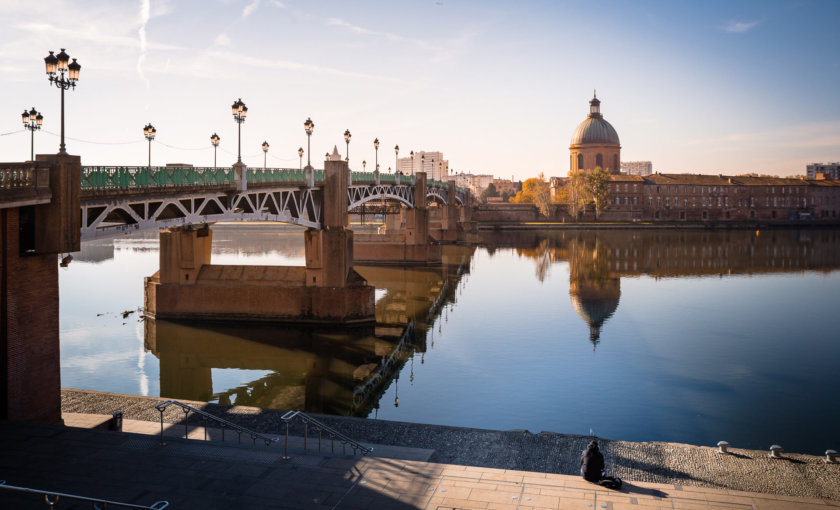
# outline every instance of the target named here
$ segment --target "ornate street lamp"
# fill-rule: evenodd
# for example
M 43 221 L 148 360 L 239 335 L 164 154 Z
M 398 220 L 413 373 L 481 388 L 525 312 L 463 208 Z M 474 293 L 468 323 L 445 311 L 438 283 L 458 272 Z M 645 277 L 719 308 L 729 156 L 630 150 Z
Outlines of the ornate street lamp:
M 245 120 L 248 111 L 247 107 L 240 98 L 232 104 L 232 113 L 235 121 L 238 125 L 238 158 L 237 163 L 242 164 L 241 155 L 241 125 Z
M 264 153 L 264 169 L 265 171 L 267 166 L 266 161 L 267 157 L 267 153 L 269 149 L 269 145 L 267 141 L 264 141 L 261 147 Z
M 49 81 L 61 90 L 61 114 L 60 147 L 59 154 L 63 155 L 67 155 L 64 139 L 64 91 L 70 88 L 74 88 L 78 80 L 81 67 L 74 58 L 72 62 L 68 64 L 70 59 L 69 55 L 65 53 L 65 49 L 61 47 L 61 52 L 56 56 L 52 50 L 44 60 Z M 67 76 L 65 79 L 65 72 Z
M 307 160 L 308 162 L 307 167 L 311 166 L 310 156 L 311 152 L 310 141 L 312 133 L 313 133 L 315 124 L 308 117 L 304 124 L 305 131 L 307 135 Z
M 421 172 L 425 172 L 425 153 L 421 155 Z
M 379 142 L 378 138 L 375 138 L 374 142 L 373 142 L 375 150 L 375 168 L 377 169 L 379 168 L 378 161 L 378 154 Z
M 395 168 L 398 168 L 398 159 L 399 149 L 399 145 L 395 145 L 394 151 L 395 149 Z M 390 167 L 389 169 L 389 174 L 390 172 Z
M 413 149 L 410 153 L 412 170 L 411 172 L 413 176 L 414 173 L 414 153 Z
M 214 169 L 216 168 L 217 164 L 216 154 L 217 152 L 217 148 L 219 145 L 220 141 L 220 137 L 215 133 L 213 133 L 210 138 L 211 144 L 213 145 L 214 149 Z
M 302 170 L 302 157 L 304 153 L 304 151 L 301 146 L 301 148 L 298 149 L 299 160 L 300 170 Z
M 144 126 L 143 131 L 145 138 L 149 141 L 148 158 L 148 165 L 150 171 L 151 169 L 151 143 L 154 139 L 156 135 L 156 129 L 149 123 L 148 125 Z
M 30 160 L 34 162 L 34 133 L 36 130 L 40 130 L 43 122 L 43 116 L 33 108 L 29 111 L 24 110 L 22 114 L 22 121 L 25 128 L 31 131 L 31 156 Z
M 363 160 L 362 164 L 363 166 L 363 173 L 366 169 L 366 160 Z
M 346 144 L 346 161 L 350 162 L 349 161 L 349 143 L 351 138 L 351 134 L 348 128 L 344 133 L 344 137 Z

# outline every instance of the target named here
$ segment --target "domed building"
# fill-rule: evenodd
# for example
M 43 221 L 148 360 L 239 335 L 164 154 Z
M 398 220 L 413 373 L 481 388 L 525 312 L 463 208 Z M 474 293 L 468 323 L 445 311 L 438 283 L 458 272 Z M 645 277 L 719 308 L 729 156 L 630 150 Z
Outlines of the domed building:
M 617 133 L 611 124 L 604 119 L 600 111 L 600 101 L 595 93 L 590 103 L 590 112 L 587 118 L 578 126 L 573 135 L 570 144 L 570 170 L 591 170 L 597 167 L 608 169 L 611 174 L 618 174 L 620 170 L 620 141 Z

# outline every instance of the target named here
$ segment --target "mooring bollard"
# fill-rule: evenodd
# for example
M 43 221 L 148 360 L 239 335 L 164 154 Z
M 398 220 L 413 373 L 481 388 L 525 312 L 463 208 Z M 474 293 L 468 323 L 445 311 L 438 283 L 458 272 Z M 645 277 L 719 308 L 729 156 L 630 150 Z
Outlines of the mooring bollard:
M 784 451 L 781 445 L 771 445 L 770 450 L 769 457 L 774 458 L 782 458 L 781 453 Z
M 730 445 L 727 441 L 719 441 L 717 444 L 718 448 L 717 452 L 723 454 L 729 453 L 727 449 L 731 446 Z
M 837 456 L 837 452 L 832 449 L 828 449 L 830 450 L 826 450 L 825 454 L 826 456 L 824 460 L 825 463 L 833 463 L 831 464 L 837 463 L 836 456 Z

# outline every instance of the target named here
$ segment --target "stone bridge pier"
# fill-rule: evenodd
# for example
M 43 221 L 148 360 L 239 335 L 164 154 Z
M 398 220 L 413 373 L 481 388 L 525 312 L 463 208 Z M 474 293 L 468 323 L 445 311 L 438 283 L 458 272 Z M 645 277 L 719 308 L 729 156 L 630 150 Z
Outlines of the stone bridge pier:
M 171 228 L 160 233 L 160 271 L 145 280 L 145 309 L 147 315 L 160 319 L 195 319 L 345 324 L 374 322 L 374 288 L 353 270 L 353 232 L 347 228 L 347 163 L 339 160 L 325 161 L 325 175 L 322 230 L 310 229 L 305 232 L 305 266 L 269 266 L 215 265 L 211 263 L 212 232 L 208 226 Z
M 356 234 L 354 248 L 355 255 L 354 261 L 359 264 L 367 263 L 404 265 L 421 264 L 439 264 L 441 260 L 441 248 L 439 243 L 430 238 L 429 223 L 429 210 L 426 204 L 427 182 L 426 173 L 420 172 L 415 175 L 414 200 L 415 208 L 404 208 L 400 215 L 389 215 L 386 220 L 386 234 Z M 400 219 L 404 216 L 404 224 L 400 225 Z

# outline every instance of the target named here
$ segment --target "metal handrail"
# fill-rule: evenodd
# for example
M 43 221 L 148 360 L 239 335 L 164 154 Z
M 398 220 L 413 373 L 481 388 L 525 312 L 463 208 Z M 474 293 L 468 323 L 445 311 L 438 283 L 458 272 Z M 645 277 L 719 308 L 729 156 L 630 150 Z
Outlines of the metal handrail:
M 373 448 L 366 447 L 354 440 L 321 422 L 301 411 L 289 411 L 280 418 L 286 423 L 284 454 L 283 460 L 290 459 L 288 452 L 289 426 L 291 421 L 295 418 L 299 418 L 304 423 L 304 452 L 307 448 L 308 429 L 311 422 L 318 433 L 318 451 L 321 452 L 322 433 L 326 431 L 331 440 L 331 453 L 335 453 L 334 448 L 336 438 L 342 443 L 342 451 L 345 456 L 348 443 L 353 450 L 353 456 L 360 452 L 364 456 L 372 452 Z
M 185 439 L 188 439 L 188 416 L 190 412 L 200 415 L 204 424 L 204 440 L 207 440 L 207 429 L 206 424 L 209 419 L 220 424 L 222 435 L 222 441 L 224 441 L 225 428 L 232 428 L 238 435 L 238 443 L 241 444 L 241 438 L 243 433 L 250 435 L 254 445 L 258 438 L 263 440 L 267 446 L 274 442 L 279 442 L 279 438 L 270 437 L 241 426 L 186 404 L 173 400 L 168 400 L 154 406 L 160 413 L 161 430 L 160 437 L 160 444 L 165 446 L 164 435 L 164 429 L 163 412 L 171 405 L 179 406 L 184 413 Z
M 45 503 L 54 509 L 60 498 L 63 498 L 92 503 L 93 509 L 103 509 L 108 507 L 109 505 L 118 507 L 149 510 L 161 510 L 167 507 L 169 503 L 163 500 L 155 502 L 150 506 L 138 505 L 102 499 L 36 489 L 7 485 L 5 480 L 0 480 L 0 489 L 29 493 L 40 494 L 44 495 Z

